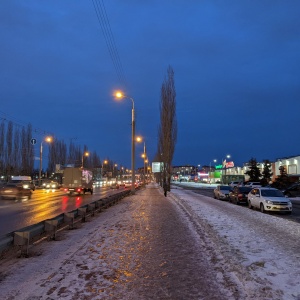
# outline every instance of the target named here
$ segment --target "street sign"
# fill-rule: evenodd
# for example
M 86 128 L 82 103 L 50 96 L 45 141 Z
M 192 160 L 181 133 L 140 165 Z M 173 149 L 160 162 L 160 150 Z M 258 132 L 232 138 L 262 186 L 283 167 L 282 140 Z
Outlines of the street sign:
M 163 167 L 163 162 L 152 162 L 152 172 L 155 173 L 160 173 L 162 171 Z
M 34 138 L 31 139 L 31 144 L 34 145 L 36 144 L 37 140 Z

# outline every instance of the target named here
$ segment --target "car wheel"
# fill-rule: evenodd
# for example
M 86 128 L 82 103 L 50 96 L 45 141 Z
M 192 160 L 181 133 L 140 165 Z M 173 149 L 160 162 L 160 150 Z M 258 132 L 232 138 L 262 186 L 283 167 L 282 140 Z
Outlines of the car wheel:
M 249 209 L 253 209 L 253 207 L 250 200 L 248 200 L 248 205 Z
M 216 195 L 214 193 L 214 199 L 216 199 Z
M 265 213 L 264 205 L 261 203 L 260 206 L 260 211 L 263 213 Z
M 290 215 L 292 214 L 292 211 L 288 211 L 287 214 Z
M 235 200 L 235 204 L 238 205 L 239 205 L 239 202 L 237 198 Z
M 92 196 L 93 193 L 93 190 L 90 191 Z

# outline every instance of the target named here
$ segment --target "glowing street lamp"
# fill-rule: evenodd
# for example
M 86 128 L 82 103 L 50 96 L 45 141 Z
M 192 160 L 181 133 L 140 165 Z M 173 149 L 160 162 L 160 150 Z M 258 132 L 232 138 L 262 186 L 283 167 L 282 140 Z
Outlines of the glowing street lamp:
M 81 166 L 83 169 L 84 161 L 84 157 L 88 157 L 89 155 L 89 151 L 88 153 L 87 151 L 83 153 L 82 158 L 82 162 Z
M 226 157 L 227 159 L 231 158 L 231 155 L 228 154 L 228 156 L 227 154 L 225 159 L 222 159 L 222 164 L 225 170 L 225 177 L 226 175 Z M 223 169 L 222 172 L 222 185 L 224 183 L 223 176 Z
M 122 99 L 126 98 L 131 100 L 132 102 L 132 141 L 131 161 L 132 177 L 132 181 L 131 190 L 133 194 L 135 191 L 135 117 L 134 102 L 133 98 L 129 97 L 125 95 L 120 91 L 117 91 L 115 94 L 116 98 L 121 99 Z
M 104 164 L 107 164 L 109 162 L 106 160 L 104 160 L 102 164 L 101 174 L 101 178 L 103 178 L 103 170 Z
M 116 179 L 118 176 L 118 168 L 117 170 L 118 164 L 115 163 L 113 166 L 113 178 L 115 175 L 115 167 L 116 169 L 117 173 L 116 171 L 117 175 L 116 173 Z
M 42 165 L 42 159 L 43 145 L 43 141 L 48 142 L 48 143 L 52 142 L 53 138 L 50 136 L 48 136 L 44 138 L 45 139 L 41 141 L 40 150 L 40 157 L 39 172 L 39 186 L 41 186 L 41 181 Z
M 211 160 L 210 162 L 209 175 L 209 180 L 211 183 Z M 215 159 L 212 161 L 215 163 L 218 161 Z

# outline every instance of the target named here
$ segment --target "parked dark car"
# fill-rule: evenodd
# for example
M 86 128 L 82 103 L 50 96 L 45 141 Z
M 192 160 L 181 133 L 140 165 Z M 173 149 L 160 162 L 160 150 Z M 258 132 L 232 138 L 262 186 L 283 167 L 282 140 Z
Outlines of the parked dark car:
M 294 184 L 283 191 L 283 194 L 288 197 L 300 197 L 300 184 L 298 183 L 296 184 Z
M 16 184 L 10 183 L 6 183 L 0 190 L 0 194 L 1 198 L 6 199 L 16 199 L 25 198 L 23 197 L 31 198 L 31 189 L 29 188 L 24 188 L 23 186 Z
M 240 204 L 242 203 L 247 204 L 248 202 L 248 194 L 252 189 L 251 187 L 239 186 L 235 186 L 229 194 L 229 202 L 235 203 L 236 204 Z

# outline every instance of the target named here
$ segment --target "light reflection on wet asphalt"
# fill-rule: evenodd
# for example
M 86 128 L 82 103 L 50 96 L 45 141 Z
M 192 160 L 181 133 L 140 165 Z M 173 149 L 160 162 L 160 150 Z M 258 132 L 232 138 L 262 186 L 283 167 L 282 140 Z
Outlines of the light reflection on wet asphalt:
M 69 212 L 87 204 L 105 197 L 118 191 L 106 188 L 100 188 L 98 187 L 94 189 L 94 193 L 92 196 L 88 193 L 84 195 L 69 195 L 61 190 L 53 190 L 37 189 L 32 194 L 31 199 L 25 198 L 16 200 L 10 199 L 0 199 L 0 236 L 40 222 L 47 219 L 53 218 L 62 213 Z

